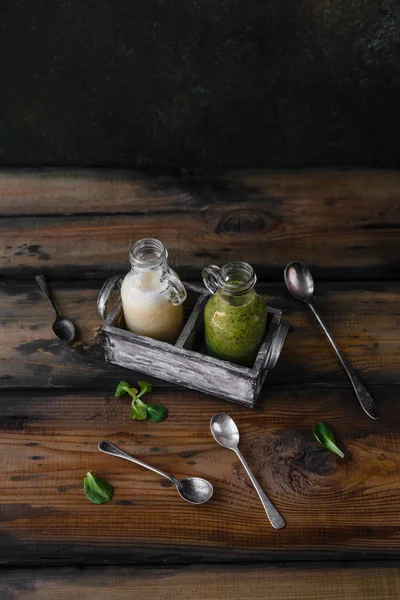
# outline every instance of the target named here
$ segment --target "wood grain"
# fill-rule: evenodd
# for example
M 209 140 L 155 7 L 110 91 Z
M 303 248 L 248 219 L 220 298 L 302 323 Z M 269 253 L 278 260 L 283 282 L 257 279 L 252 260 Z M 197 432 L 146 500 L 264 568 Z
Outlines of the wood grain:
M 34 570 L 3 570 L 0 585 L 1 597 L 10 600 L 44 600 L 70 600 L 72 594 L 76 600 L 109 600 L 111 593 L 113 600 L 126 600 L 139 597 L 143 600 L 239 600 L 283 600 L 320 600 L 325 597 L 331 600 L 397 600 L 400 595 L 400 567 L 398 561 L 388 561 L 385 565 L 380 562 L 338 563 L 326 563 L 262 565 L 195 565 L 179 567 L 78 569 L 60 568 Z
M 400 172 L 391 170 L 337 170 L 333 169 L 285 170 L 252 169 L 227 171 L 197 168 L 165 171 L 154 174 L 126 169 L 94 169 L 50 168 L 12 169 L 2 168 L 0 172 L 0 216 L 62 215 L 101 213 L 121 213 L 132 214 L 154 210 L 175 210 L 196 211 L 210 204 L 254 197 L 260 202 L 272 196 L 295 204 L 309 202 L 330 201 L 321 206 L 321 211 L 339 202 L 343 208 L 348 204 L 354 217 L 361 208 L 357 205 L 360 201 L 376 205 L 381 202 L 392 208 L 399 203 Z M 382 213 L 382 205 L 374 209 Z M 378 217 L 386 216 L 373 211 Z
M 78 340 L 73 346 L 65 345 L 54 337 L 51 327 L 53 316 L 51 309 L 34 281 L 25 283 L 9 282 L 0 285 L 0 338 L 8 341 L 0 346 L 0 386 L 4 389 L 36 388 L 113 389 L 121 379 L 133 377 L 132 372 L 105 363 L 103 353 L 94 344 L 101 321 L 96 311 L 96 301 L 100 286 L 95 282 L 85 282 L 54 284 L 52 288 L 62 314 L 69 316 L 77 326 Z M 316 302 L 343 352 L 347 355 L 353 366 L 367 383 L 400 383 L 400 343 L 398 332 L 400 326 L 399 283 L 370 283 L 318 283 Z M 278 364 L 267 376 L 266 387 L 295 383 L 321 382 L 329 384 L 346 384 L 347 380 L 329 343 L 307 308 L 289 296 L 283 285 L 270 284 L 259 287 L 271 306 L 284 310 L 283 320 L 291 324 L 293 329 L 288 335 Z
M 371 279 L 397 279 L 400 273 L 397 257 L 400 249 L 398 230 L 400 226 L 399 174 L 391 172 L 368 172 L 316 171 L 279 174 L 267 171 L 247 171 L 222 174 L 205 182 L 186 182 L 169 178 L 145 178 L 129 172 L 102 174 L 69 171 L 52 173 L 38 171 L 20 176 L 3 174 L 0 231 L 0 259 L 5 277 L 31 277 L 39 270 L 55 278 L 103 278 L 127 269 L 129 247 L 133 240 L 147 236 L 160 237 L 170 251 L 171 261 L 183 277 L 198 280 L 203 266 L 208 263 L 222 263 L 232 260 L 245 260 L 254 265 L 260 279 L 281 278 L 284 265 L 291 260 L 298 259 L 310 264 L 316 276 L 328 279 L 356 278 Z
M 185 189 L 185 181 L 166 174 L 154 176 L 130 170 L 100 169 L 67 169 L 45 168 L 41 169 L 0 169 L 0 216 L 59 215 L 109 213 L 124 213 L 129 214 L 146 213 L 150 210 L 189 210 L 194 201 Z
M 0 405 L 0 460 L 2 475 L 0 555 L 4 564 L 128 564 L 156 562 L 202 562 L 236 560 L 397 558 L 400 539 L 400 498 L 398 492 L 400 449 L 400 403 L 397 387 L 375 387 L 373 392 L 381 413 L 381 419 L 375 423 L 363 415 L 350 389 L 293 388 L 266 391 L 256 412 L 233 405 L 227 411 L 236 421 L 241 433 L 241 448 L 258 479 L 287 521 L 286 528 L 278 532 L 270 527 L 260 503 L 235 455 L 217 445 L 209 432 L 209 420 L 214 413 L 227 410 L 227 403 L 188 391 L 152 392 L 152 401 L 165 403 L 169 410 L 169 418 L 162 424 L 131 421 L 128 416 L 129 402 L 106 394 L 78 395 L 7 392 Z M 146 461 L 180 477 L 191 475 L 208 477 L 215 487 L 215 497 L 208 503 L 197 508 L 183 502 L 168 482 L 150 472 L 99 452 L 96 444 L 102 439 L 108 439 Z M 87 470 L 93 470 L 116 488 L 112 503 L 95 507 L 83 496 L 82 481 Z M 329 422 L 347 456 L 342 460 L 320 447 L 313 437 L 311 427 L 318 420 Z

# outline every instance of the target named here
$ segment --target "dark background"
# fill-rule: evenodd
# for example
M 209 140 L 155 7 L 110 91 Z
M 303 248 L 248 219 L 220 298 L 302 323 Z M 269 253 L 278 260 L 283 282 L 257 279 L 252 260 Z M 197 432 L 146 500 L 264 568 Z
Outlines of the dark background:
M 39 1 L 16 0 L 2 3 L 0 26 L 0 62 L 2 77 L 0 112 L 0 165 L 115 165 L 145 167 L 165 165 L 264 166 L 355 165 L 396 167 L 400 164 L 398 147 L 400 136 L 400 9 L 398 0 L 97 0 L 79 1 L 67 0 Z

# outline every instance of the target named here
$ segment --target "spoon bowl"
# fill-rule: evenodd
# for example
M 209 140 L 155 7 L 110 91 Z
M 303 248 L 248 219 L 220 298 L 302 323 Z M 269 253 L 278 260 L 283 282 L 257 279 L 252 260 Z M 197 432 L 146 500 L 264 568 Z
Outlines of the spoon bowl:
M 284 272 L 284 277 L 287 288 L 294 298 L 306 303 L 310 302 L 314 293 L 314 283 L 313 278 L 307 266 L 300 262 L 292 262 L 287 265 Z
M 210 425 L 211 433 L 216 441 L 223 447 L 233 450 L 237 449 L 240 437 L 239 435 L 239 431 L 233 419 L 228 415 L 224 413 L 218 413 L 211 418 Z
M 206 502 L 213 496 L 213 487 L 210 482 L 204 479 L 196 477 L 190 477 L 180 480 L 176 480 L 176 487 L 179 494 L 186 501 L 193 504 L 201 504 Z
M 75 327 L 71 320 L 64 318 L 60 319 L 56 319 L 53 325 L 53 331 L 58 338 L 63 341 L 67 342 L 71 342 L 75 337 Z

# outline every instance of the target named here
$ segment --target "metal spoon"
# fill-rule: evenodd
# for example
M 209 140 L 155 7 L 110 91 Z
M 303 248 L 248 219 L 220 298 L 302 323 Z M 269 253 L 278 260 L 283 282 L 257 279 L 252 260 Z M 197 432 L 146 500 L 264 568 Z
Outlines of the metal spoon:
M 223 447 L 233 450 L 239 458 L 254 486 L 263 505 L 270 523 L 275 529 L 279 529 L 285 527 L 285 522 L 283 518 L 263 491 L 238 448 L 239 440 L 239 431 L 233 419 L 228 414 L 220 413 L 213 416 L 210 422 L 210 426 L 211 432 L 216 441 Z
M 61 340 L 67 342 L 71 342 L 75 337 L 75 328 L 73 323 L 69 320 L 61 317 L 52 298 L 50 290 L 46 280 L 43 275 L 35 276 L 35 280 L 50 303 L 56 315 L 56 319 L 52 326 L 54 334 Z
M 376 406 L 371 396 L 348 363 L 342 355 L 332 336 L 322 320 L 320 316 L 312 302 L 314 291 L 314 282 L 311 274 L 307 266 L 300 262 L 292 262 L 286 266 L 284 274 L 285 283 L 292 296 L 297 299 L 308 304 L 332 345 L 352 384 L 357 397 L 361 406 L 367 415 L 374 420 L 379 418 Z
M 213 496 L 213 487 L 211 483 L 201 478 L 195 477 L 186 478 L 181 480 L 177 479 L 170 475 L 126 453 L 108 441 L 101 441 L 98 445 L 98 449 L 104 453 L 130 461 L 154 472 L 166 478 L 175 485 L 180 496 L 189 503 L 196 504 L 201 504 L 206 502 Z

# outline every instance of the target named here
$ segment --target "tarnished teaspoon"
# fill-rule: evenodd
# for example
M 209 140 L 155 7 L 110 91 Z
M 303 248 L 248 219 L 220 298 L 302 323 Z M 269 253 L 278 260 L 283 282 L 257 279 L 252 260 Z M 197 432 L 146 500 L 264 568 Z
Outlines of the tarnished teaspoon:
M 52 307 L 54 311 L 56 316 L 56 320 L 53 324 L 53 331 L 57 337 L 61 340 L 66 342 L 70 342 L 74 340 L 75 336 L 75 327 L 73 323 L 68 319 L 61 317 L 55 304 L 50 291 L 49 287 L 45 278 L 43 275 L 39 275 L 34 278 L 48 300 Z
M 314 293 L 314 282 L 311 274 L 307 266 L 300 262 L 292 262 L 287 265 L 284 273 L 284 277 L 287 288 L 294 298 L 308 304 L 311 310 L 330 341 L 352 384 L 357 397 L 361 406 L 367 415 L 374 420 L 379 418 L 376 406 L 371 396 L 348 363 L 342 355 L 337 345 L 329 331 L 323 322 L 312 301 Z
M 213 496 L 213 487 L 211 483 L 201 478 L 195 477 L 186 478 L 180 480 L 126 453 L 108 441 L 101 441 L 98 445 L 98 449 L 104 453 L 130 461 L 152 471 L 174 483 L 180 496 L 189 503 L 196 504 L 201 504 L 206 502 Z

